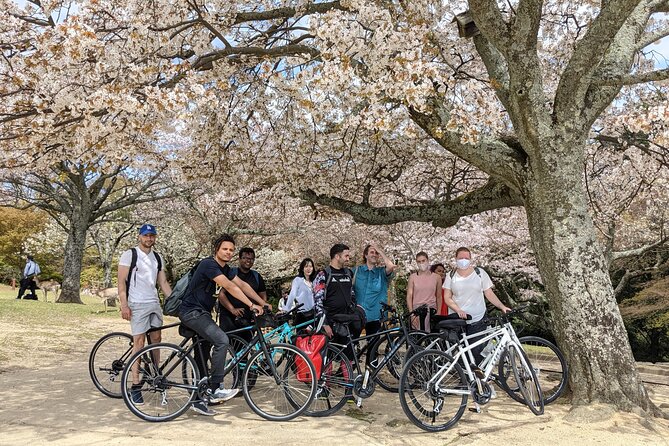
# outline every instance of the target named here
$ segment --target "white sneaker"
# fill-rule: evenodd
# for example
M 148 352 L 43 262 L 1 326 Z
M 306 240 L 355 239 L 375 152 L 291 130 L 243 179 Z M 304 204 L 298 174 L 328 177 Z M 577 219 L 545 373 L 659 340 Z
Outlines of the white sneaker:
M 221 387 L 217 389 L 209 395 L 209 403 L 218 403 L 227 401 L 231 399 L 236 396 L 240 389 L 225 389 Z

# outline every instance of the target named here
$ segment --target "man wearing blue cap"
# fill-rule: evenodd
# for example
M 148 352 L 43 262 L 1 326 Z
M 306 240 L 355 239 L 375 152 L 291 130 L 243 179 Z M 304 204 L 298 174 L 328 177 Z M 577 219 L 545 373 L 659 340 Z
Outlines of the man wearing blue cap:
M 130 321 L 133 338 L 133 353 L 144 347 L 145 334 L 150 328 L 162 326 L 163 321 L 162 310 L 156 287 L 158 284 L 166 297 L 172 292 L 163 269 L 164 262 L 160 255 L 152 249 L 155 243 L 157 234 L 155 226 L 150 224 L 145 224 L 139 229 L 138 246 L 124 252 L 120 257 L 118 271 L 118 292 L 121 308 L 122 318 Z M 133 385 L 131 396 L 135 405 L 143 404 L 143 398 L 140 390 L 141 386 L 139 372 L 136 367 L 132 369 Z M 161 331 L 150 332 L 151 343 L 161 342 Z

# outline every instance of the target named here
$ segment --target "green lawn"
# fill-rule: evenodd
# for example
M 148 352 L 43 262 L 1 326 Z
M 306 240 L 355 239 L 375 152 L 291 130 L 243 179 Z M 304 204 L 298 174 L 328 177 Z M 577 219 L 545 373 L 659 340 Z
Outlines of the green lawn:
M 9 318 L 16 322 L 24 322 L 34 326 L 70 325 L 78 319 L 83 320 L 89 319 L 92 314 L 98 317 L 120 318 L 117 308 L 108 307 L 107 312 L 104 314 L 104 306 L 99 298 L 95 296 L 83 295 L 82 299 L 85 305 L 75 304 L 59 304 L 53 303 L 53 295 L 49 293 L 49 302 L 44 302 L 41 290 L 36 291 L 40 300 L 36 301 L 30 300 L 16 300 L 15 298 L 18 293 L 18 289 L 12 290 L 10 286 L 0 285 L 0 321 Z

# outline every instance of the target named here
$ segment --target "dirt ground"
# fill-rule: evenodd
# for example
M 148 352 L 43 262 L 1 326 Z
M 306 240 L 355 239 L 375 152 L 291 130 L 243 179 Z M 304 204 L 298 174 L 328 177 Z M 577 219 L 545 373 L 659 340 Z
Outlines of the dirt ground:
M 80 326 L 66 330 L 43 328 L 36 330 L 21 323 L 4 321 L 0 328 L 0 445 L 31 445 L 47 443 L 57 445 L 128 445 L 148 444 L 181 445 L 215 443 L 219 445 L 291 445 L 300 442 L 307 444 L 388 445 L 487 445 L 501 443 L 512 445 L 570 445 L 579 444 L 600 445 L 669 445 L 669 421 L 644 418 L 635 414 L 617 413 L 606 405 L 573 411 L 569 405 L 558 402 L 547 407 L 544 416 L 536 417 L 526 408 L 498 392 L 499 397 L 484 407 L 481 414 L 467 412 L 455 427 L 445 432 L 429 434 L 413 426 L 402 412 L 397 395 L 378 390 L 370 399 L 365 400 L 361 411 L 350 405 L 333 417 L 316 419 L 301 417 L 290 422 L 276 423 L 262 420 L 248 408 L 243 398 L 236 398 L 215 409 L 220 413 L 213 417 L 204 417 L 189 411 L 178 419 L 165 423 L 147 423 L 132 415 L 121 400 L 107 398 L 96 390 L 89 377 L 87 367 L 88 353 L 96 338 L 111 331 L 125 331 L 130 327 L 120 319 L 93 317 Z M 669 411 L 669 387 L 650 387 L 649 391 L 657 403 Z M 174 332 L 165 336 L 176 340 Z

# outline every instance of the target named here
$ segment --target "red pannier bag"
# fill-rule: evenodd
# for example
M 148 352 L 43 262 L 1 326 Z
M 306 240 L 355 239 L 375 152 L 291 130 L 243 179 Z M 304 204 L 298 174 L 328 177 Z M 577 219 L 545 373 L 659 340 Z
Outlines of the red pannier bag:
M 296 339 L 296 347 L 304 352 L 310 359 L 313 363 L 317 378 L 320 379 L 325 357 L 325 351 L 327 348 L 327 336 L 323 334 L 316 334 L 308 336 L 298 336 Z M 302 358 L 298 356 L 296 359 L 296 375 L 298 380 L 302 382 L 311 382 L 310 370 L 308 366 Z

